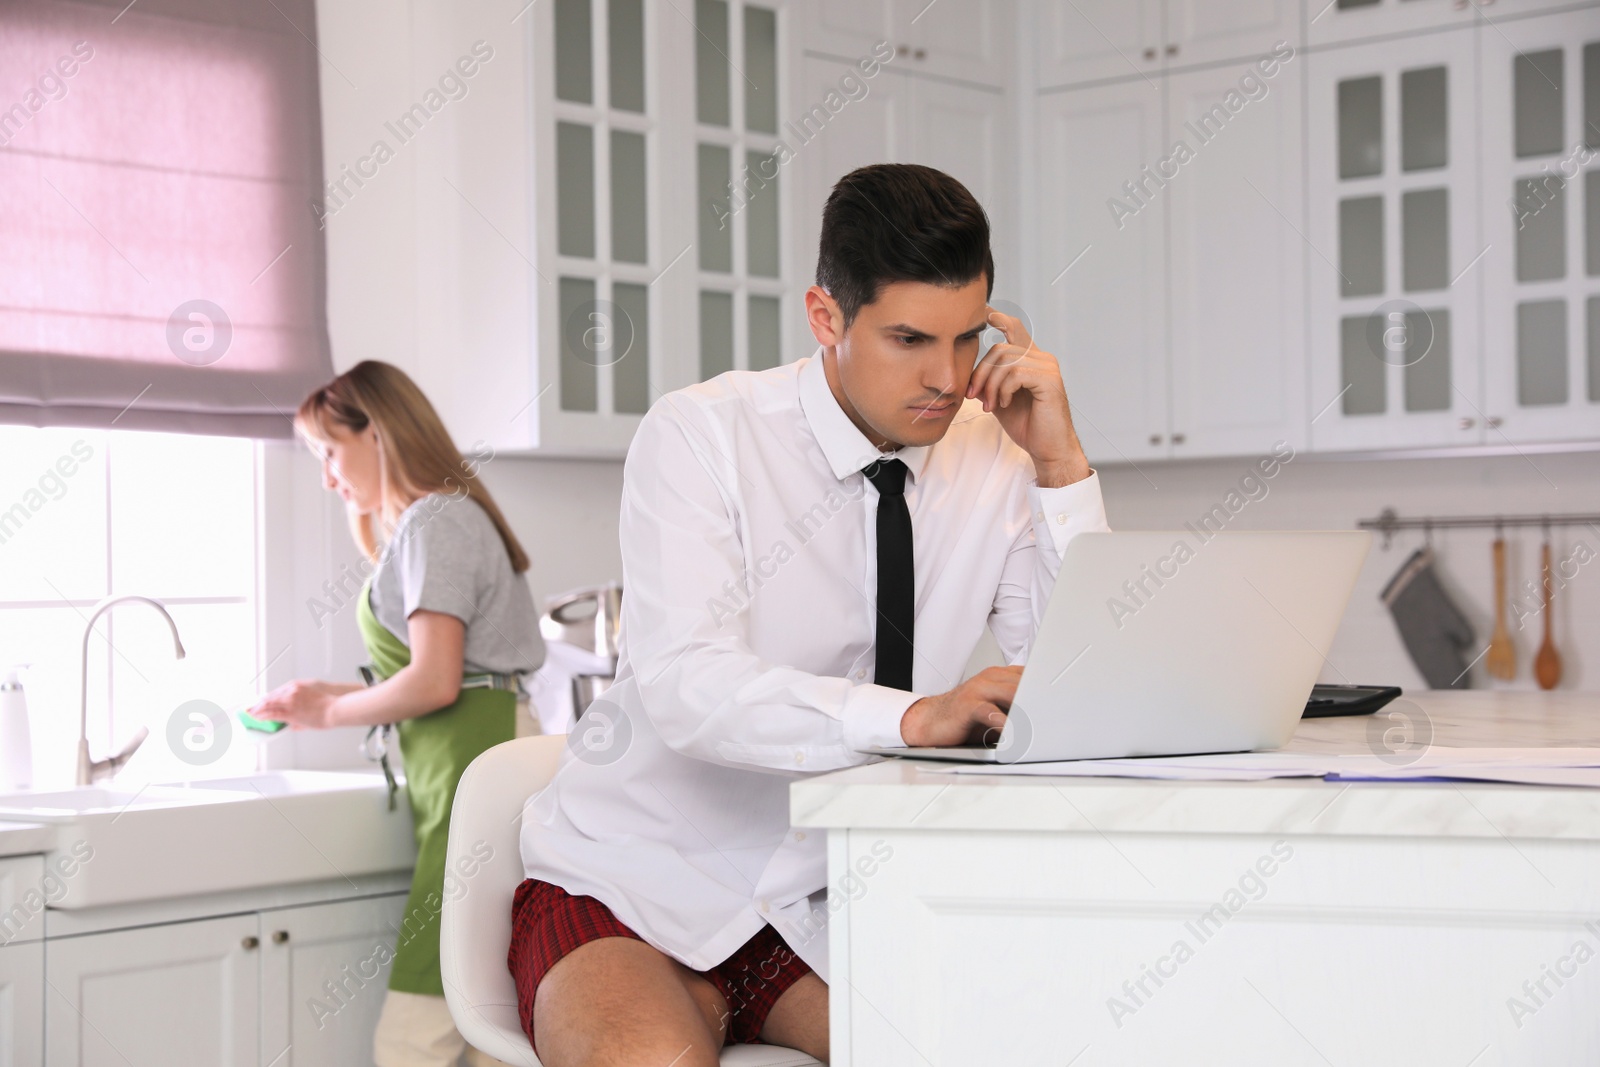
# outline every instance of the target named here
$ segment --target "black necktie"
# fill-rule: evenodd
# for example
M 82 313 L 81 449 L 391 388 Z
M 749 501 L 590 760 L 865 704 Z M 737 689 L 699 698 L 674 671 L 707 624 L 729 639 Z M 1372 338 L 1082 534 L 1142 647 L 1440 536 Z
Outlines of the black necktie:
M 912 662 L 915 588 L 914 581 L 912 527 L 904 490 L 907 468 L 900 459 L 880 459 L 863 469 L 879 493 L 876 518 L 877 556 L 877 598 L 875 683 L 908 691 L 912 690 Z

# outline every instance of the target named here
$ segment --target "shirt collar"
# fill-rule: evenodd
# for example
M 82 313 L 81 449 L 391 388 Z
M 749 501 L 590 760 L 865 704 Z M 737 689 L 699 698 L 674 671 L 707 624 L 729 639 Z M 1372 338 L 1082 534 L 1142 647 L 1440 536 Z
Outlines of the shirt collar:
M 914 482 L 919 480 L 930 446 L 903 446 L 892 452 L 882 452 L 869 441 L 848 417 L 833 395 L 826 379 L 821 346 L 817 352 L 803 362 L 798 373 L 800 403 L 811 430 L 836 477 L 841 480 L 878 459 L 893 457 L 904 463 Z

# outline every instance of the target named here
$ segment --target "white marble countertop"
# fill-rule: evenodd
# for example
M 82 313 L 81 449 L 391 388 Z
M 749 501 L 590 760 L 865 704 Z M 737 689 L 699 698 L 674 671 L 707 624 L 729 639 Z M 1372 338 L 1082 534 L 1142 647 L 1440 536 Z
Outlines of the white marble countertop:
M 32 823 L 6 821 L 0 820 L 0 857 L 6 857 L 48 852 L 54 846 L 58 832 L 55 827 Z
M 1600 839 L 1600 789 L 1461 782 L 1330 782 L 1317 778 L 1285 778 L 1262 781 L 1185 781 L 949 773 L 912 760 L 889 759 L 792 783 L 791 816 L 796 827 L 1128 833 L 1225 833 Z M 1487 691 L 1429 691 L 1406 695 L 1376 715 L 1305 720 L 1286 749 L 1305 752 L 1368 753 L 1384 751 L 1379 735 L 1397 725 L 1389 711 L 1408 717 L 1419 741 L 1430 733 L 1433 748 L 1600 747 L 1600 694 Z

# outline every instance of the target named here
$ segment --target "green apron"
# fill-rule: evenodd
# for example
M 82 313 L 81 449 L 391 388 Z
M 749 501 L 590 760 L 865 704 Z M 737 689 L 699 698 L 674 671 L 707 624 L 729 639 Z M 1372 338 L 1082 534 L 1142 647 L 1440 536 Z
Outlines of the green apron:
M 453 799 L 461 775 L 475 757 L 492 746 L 513 739 L 515 732 L 516 695 L 504 689 L 463 689 L 452 705 L 396 724 L 398 732 L 418 854 L 404 916 L 397 931 L 397 947 L 387 988 L 405 992 L 443 996 L 439 948 L 440 914 L 442 908 L 448 827 Z M 385 680 L 410 663 L 410 649 L 378 621 L 370 608 L 370 581 L 362 588 L 356 617 L 366 651 L 378 675 Z

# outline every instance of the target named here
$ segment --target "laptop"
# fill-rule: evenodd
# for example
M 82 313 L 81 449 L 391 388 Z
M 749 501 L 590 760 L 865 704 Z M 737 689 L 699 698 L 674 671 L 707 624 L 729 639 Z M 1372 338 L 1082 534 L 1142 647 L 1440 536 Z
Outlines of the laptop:
M 1091 532 L 1070 541 L 1006 721 L 992 746 L 871 749 L 880 755 L 995 764 L 1253 751 L 1281 747 L 1294 733 L 1334 638 L 1372 538 L 1368 531 L 1214 532 L 1192 528 L 1181 531 Z

